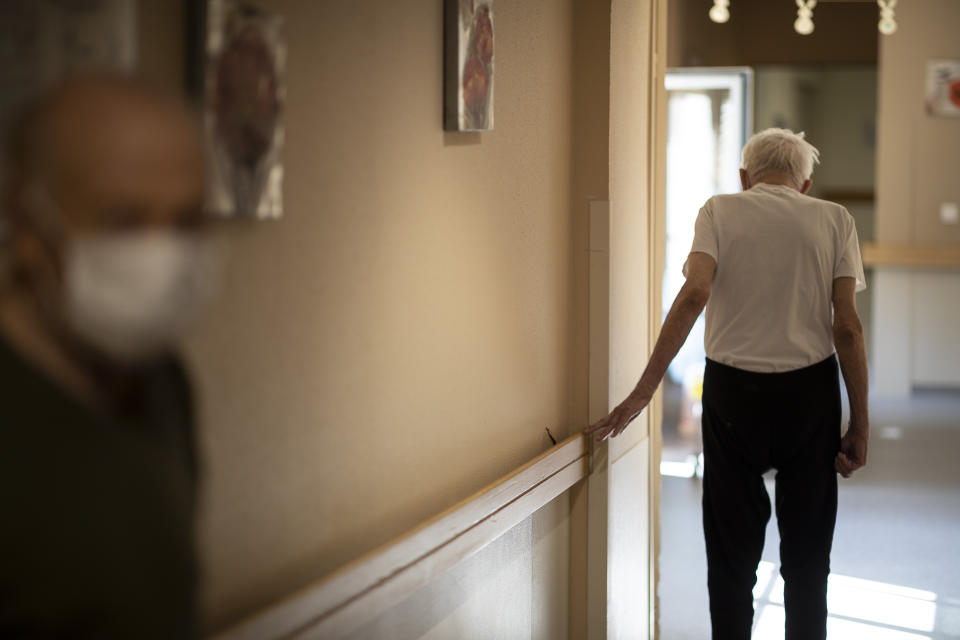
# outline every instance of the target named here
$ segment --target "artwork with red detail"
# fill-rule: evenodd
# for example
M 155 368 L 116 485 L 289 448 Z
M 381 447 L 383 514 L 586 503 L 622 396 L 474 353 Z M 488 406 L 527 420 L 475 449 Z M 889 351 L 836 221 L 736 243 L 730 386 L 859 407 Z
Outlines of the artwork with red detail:
M 493 129 L 494 61 L 495 46 L 493 0 L 447 0 L 445 7 L 445 62 L 446 66 L 445 83 L 445 128 L 454 131 L 489 131 Z
M 284 96 L 282 73 L 285 51 L 281 37 L 282 24 L 281 19 L 241 0 L 209 0 L 208 11 L 205 130 L 210 158 L 210 206 L 217 213 L 233 217 L 278 218 L 283 210 L 281 193 L 283 169 L 280 157 L 283 141 L 282 117 Z
M 956 79 L 951 82 L 948 88 L 949 98 L 952 103 L 958 108 L 960 108 L 960 79 Z
M 928 60 L 927 65 L 926 107 L 928 114 L 936 116 L 960 116 L 960 60 L 944 60 Z

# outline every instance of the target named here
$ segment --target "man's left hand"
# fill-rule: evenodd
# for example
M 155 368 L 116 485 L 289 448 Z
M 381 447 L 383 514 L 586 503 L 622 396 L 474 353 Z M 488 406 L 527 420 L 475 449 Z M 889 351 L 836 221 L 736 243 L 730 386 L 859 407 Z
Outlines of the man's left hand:
M 650 402 L 652 396 L 631 394 L 608 415 L 585 429 L 584 433 L 590 435 L 595 434 L 596 440 L 601 441 L 609 437 L 615 437 L 624 431 L 632 420 L 637 417 Z
M 866 465 L 869 427 L 856 427 L 850 426 L 841 441 L 841 447 L 835 458 L 835 470 L 845 478 L 850 478 L 855 471 Z

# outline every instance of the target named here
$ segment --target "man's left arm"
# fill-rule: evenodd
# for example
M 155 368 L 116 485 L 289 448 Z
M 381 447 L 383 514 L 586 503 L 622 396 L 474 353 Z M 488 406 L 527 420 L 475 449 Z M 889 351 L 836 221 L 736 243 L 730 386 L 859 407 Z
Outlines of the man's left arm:
M 586 434 L 595 434 L 598 440 L 619 435 L 628 425 L 648 405 L 672 361 L 685 341 L 693 325 L 708 301 L 716 268 L 716 261 L 708 253 L 694 252 L 689 255 L 687 266 L 687 279 L 676 298 L 665 320 L 650 359 L 635 389 L 607 416 L 585 429 Z

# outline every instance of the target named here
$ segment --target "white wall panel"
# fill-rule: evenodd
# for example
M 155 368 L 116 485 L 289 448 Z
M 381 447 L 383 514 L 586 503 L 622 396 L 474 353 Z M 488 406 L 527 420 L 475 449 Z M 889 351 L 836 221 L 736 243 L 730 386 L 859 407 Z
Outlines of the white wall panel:
M 910 319 L 911 278 L 908 272 L 898 269 L 875 268 L 873 282 L 868 285 L 874 288 L 873 309 L 874 334 L 872 342 L 871 371 L 871 390 L 881 396 L 902 397 L 909 395 L 911 387 L 911 338 Z
M 960 277 L 954 272 L 917 272 L 912 275 L 913 291 L 913 303 L 910 307 L 913 327 L 912 362 L 913 382 L 915 386 L 960 387 L 960 339 L 957 334 L 960 329 Z
M 608 637 L 620 640 L 647 638 L 649 633 L 650 535 L 649 439 L 644 439 L 612 463 L 610 470 L 609 521 L 608 541 L 610 558 L 615 559 L 610 565 L 608 587 L 609 598 Z
M 569 496 L 565 492 L 489 545 L 426 586 L 413 593 L 403 602 L 347 636 L 349 640 L 556 640 L 568 637 Z

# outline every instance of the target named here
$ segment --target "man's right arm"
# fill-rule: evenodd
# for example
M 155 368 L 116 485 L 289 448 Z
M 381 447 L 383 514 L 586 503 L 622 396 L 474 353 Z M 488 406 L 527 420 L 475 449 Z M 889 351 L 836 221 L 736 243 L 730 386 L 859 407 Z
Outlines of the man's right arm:
M 850 423 L 841 443 L 841 449 L 835 460 L 835 469 L 845 477 L 849 477 L 857 469 L 865 465 L 869 435 L 868 388 L 867 363 L 863 330 L 856 308 L 855 297 L 856 278 L 842 277 L 834 280 L 833 289 L 833 307 L 834 311 L 833 332 L 834 341 L 850 404 Z

